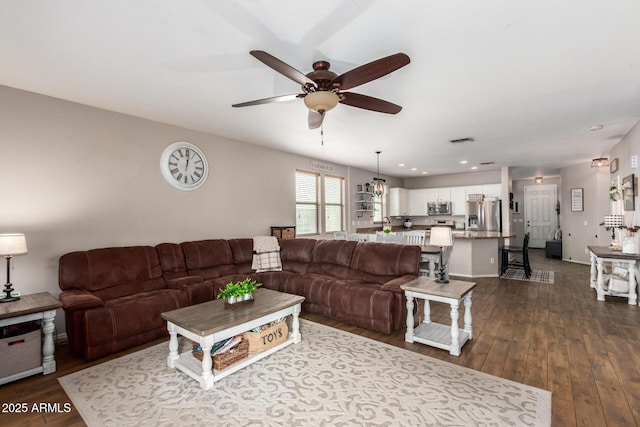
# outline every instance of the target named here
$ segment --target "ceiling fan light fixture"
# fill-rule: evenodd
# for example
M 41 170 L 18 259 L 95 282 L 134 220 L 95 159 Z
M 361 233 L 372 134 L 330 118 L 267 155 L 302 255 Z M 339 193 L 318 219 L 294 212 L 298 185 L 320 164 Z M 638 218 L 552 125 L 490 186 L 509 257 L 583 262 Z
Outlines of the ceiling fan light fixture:
M 338 104 L 339 100 L 338 95 L 332 92 L 326 91 L 317 91 L 307 94 L 303 99 L 306 106 L 311 110 L 318 112 L 326 112 L 334 108 Z

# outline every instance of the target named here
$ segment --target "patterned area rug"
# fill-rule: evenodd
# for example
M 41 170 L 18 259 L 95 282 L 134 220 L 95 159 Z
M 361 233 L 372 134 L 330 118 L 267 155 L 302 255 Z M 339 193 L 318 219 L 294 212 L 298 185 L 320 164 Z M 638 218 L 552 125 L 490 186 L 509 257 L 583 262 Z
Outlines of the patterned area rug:
M 184 426 L 189 425 L 244 426 L 351 426 L 368 425 L 419 426 L 427 425 L 472 426 L 485 425 L 508 426 L 549 426 L 551 422 L 551 392 L 496 377 L 301 319 L 302 342 L 287 347 L 215 383 L 213 389 L 203 391 L 197 382 L 181 372 L 167 368 L 168 342 L 59 378 L 64 390 L 89 426 Z M 184 340 L 180 347 L 185 350 L 190 343 Z
M 520 280 L 525 281 L 545 283 L 552 284 L 554 283 L 554 271 L 532 270 L 532 275 L 528 278 L 525 277 L 524 270 L 520 269 L 512 268 L 508 268 L 500 277 L 506 279 Z

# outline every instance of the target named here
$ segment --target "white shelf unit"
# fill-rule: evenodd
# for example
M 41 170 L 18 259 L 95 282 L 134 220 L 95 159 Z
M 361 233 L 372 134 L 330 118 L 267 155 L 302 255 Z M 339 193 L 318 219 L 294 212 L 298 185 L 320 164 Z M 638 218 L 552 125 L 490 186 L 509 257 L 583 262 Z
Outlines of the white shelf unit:
M 366 183 L 357 185 L 355 207 L 356 214 L 358 217 L 362 217 L 367 214 L 371 217 L 375 216 L 374 215 L 374 195 L 372 191 L 373 187 L 372 183 Z

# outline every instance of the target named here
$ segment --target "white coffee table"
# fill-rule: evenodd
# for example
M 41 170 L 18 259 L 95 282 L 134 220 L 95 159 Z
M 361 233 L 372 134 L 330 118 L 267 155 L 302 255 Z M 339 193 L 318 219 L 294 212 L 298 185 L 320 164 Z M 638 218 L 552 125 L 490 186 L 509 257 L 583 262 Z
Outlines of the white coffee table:
M 170 335 L 169 354 L 167 361 L 168 367 L 180 370 L 199 382 L 203 389 L 210 389 L 215 382 L 291 344 L 300 342 L 301 336 L 299 329 L 299 315 L 304 297 L 261 288 L 254 292 L 254 302 L 241 307 L 225 309 L 223 300 L 212 301 L 162 313 L 162 318 L 167 321 L 167 327 Z M 214 343 L 245 332 L 251 329 L 284 317 L 292 315 L 288 340 L 266 351 L 249 355 L 249 357 L 221 371 L 213 370 L 211 357 L 203 357 L 201 361 L 195 358 L 190 350 L 179 355 L 178 333 L 179 334 L 200 344 L 204 355 L 209 355 Z
M 472 290 L 477 283 L 455 280 L 451 280 L 446 284 L 437 283 L 434 279 L 423 276 L 400 286 L 405 291 L 407 311 L 407 331 L 405 337 L 406 342 L 418 342 L 449 351 L 451 355 L 459 356 L 461 348 L 465 342 L 473 337 L 472 326 L 471 305 Z M 431 322 L 430 318 L 430 301 L 442 302 L 450 304 L 451 326 Z M 421 324 L 414 330 L 414 298 L 424 299 L 424 318 Z M 464 329 L 460 332 L 458 324 L 460 302 L 464 302 L 465 309 L 464 316 Z

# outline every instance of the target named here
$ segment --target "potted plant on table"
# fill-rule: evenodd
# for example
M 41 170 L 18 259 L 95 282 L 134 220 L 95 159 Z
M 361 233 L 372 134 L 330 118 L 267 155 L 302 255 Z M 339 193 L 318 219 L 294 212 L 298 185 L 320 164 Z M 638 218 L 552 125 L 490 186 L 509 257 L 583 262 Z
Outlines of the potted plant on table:
M 228 304 L 233 304 L 238 302 L 252 299 L 252 292 L 263 285 L 250 278 L 245 278 L 244 280 L 236 282 L 229 282 L 226 287 L 220 290 L 217 296 L 218 299 L 227 299 Z

